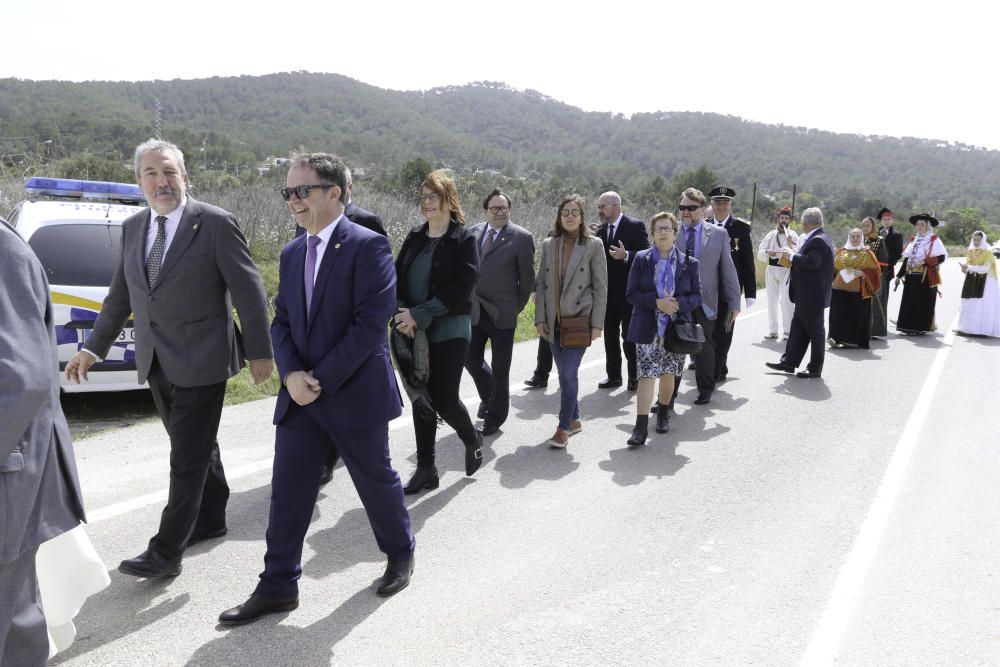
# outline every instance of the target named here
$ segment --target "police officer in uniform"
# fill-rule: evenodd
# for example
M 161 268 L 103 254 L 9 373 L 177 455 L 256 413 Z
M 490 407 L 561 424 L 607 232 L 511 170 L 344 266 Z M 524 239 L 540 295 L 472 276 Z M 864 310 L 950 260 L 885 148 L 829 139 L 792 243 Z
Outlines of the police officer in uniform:
M 751 234 L 751 223 L 743 219 L 731 215 L 732 202 L 736 194 L 735 189 L 721 185 L 714 187 L 709 193 L 712 207 L 712 222 L 726 229 L 729 235 L 732 260 L 736 268 L 740 289 L 745 299 L 745 309 L 749 309 L 756 301 L 755 252 Z M 716 323 L 712 333 L 715 344 L 716 360 L 716 383 L 725 382 L 728 373 L 727 360 L 733 337 L 734 323 L 728 305 L 724 299 L 720 299 Z

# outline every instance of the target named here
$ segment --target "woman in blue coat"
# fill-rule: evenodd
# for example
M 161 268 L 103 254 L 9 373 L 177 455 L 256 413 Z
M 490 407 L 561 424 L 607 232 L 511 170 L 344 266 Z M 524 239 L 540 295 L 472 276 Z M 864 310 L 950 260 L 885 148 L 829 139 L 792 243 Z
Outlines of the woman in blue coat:
M 669 427 L 669 413 L 667 407 L 673 392 L 675 377 L 680 375 L 684 367 L 685 355 L 667 351 L 663 344 L 664 334 L 672 319 L 693 320 L 693 311 L 702 303 L 698 260 L 673 245 L 679 230 L 677 220 L 672 213 L 662 212 L 654 215 L 649 224 L 653 246 L 637 253 L 629 274 L 626 296 L 633 308 L 627 340 L 636 343 L 638 376 L 639 380 L 636 398 L 636 423 L 632 434 L 627 443 L 630 447 L 644 445 L 648 434 L 648 422 L 655 381 L 659 377 L 658 403 L 656 433 L 666 433 Z

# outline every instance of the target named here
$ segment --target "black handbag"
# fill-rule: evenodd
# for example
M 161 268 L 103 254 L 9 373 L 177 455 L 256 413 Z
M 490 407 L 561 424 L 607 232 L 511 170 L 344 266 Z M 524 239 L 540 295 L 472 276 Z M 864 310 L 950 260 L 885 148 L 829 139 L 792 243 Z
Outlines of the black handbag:
M 693 355 L 699 354 L 705 341 L 704 331 L 701 325 L 695 322 L 672 319 L 667 328 L 664 335 L 664 347 L 667 351 L 678 354 Z
M 687 355 L 695 355 L 701 352 L 705 339 L 703 327 L 696 322 L 672 318 L 664 334 L 663 341 L 664 348 L 669 352 Z M 690 254 L 686 252 L 684 268 L 687 271 Z

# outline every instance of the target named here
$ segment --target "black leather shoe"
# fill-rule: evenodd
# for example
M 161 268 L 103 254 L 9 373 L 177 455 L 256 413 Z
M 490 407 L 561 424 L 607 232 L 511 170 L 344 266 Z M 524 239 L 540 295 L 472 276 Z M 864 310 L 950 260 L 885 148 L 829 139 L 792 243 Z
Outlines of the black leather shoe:
M 385 572 L 377 589 L 377 595 L 381 597 L 390 597 L 404 588 L 408 586 L 414 567 L 414 558 L 411 554 L 408 558 L 396 559 L 389 559 Z
M 225 525 L 220 528 L 213 528 L 209 529 L 196 527 L 192 535 L 187 542 L 188 547 L 192 546 L 195 544 L 206 540 L 218 538 L 225 536 L 228 532 L 228 529 Z
M 661 434 L 669 432 L 669 425 L 670 415 L 665 406 L 660 406 L 660 408 L 656 414 L 656 419 L 655 432 Z
M 321 468 L 321 471 L 319 481 L 320 487 L 328 483 L 332 480 L 333 468 L 324 464 Z
M 638 383 L 638 379 L 629 379 L 627 382 L 627 391 L 633 392 L 637 390 Z
M 648 436 L 648 430 L 644 426 L 636 425 L 633 430 L 631 437 L 627 441 L 628 446 L 635 447 L 644 445 Z
M 800 371 L 795 375 L 800 378 L 821 378 L 821 373 L 813 371 Z
M 598 388 L 603 389 L 608 389 L 620 387 L 622 386 L 622 382 L 621 378 L 617 379 L 606 378 L 598 384 Z
M 481 465 L 483 457 L 482 449 L 483 437 L 483 433 L 476 429 L 474 442 L 466 445 L 465 464 L 465 471 L 467 476 L 471 476 L 478 470 Z
M 481 432 L 484 436 L 488 436 L 497 433 L 500 429 L 501 424 L 495 422 L 488 418 L 484 422 Z
M 439 475 L 435 466 L 422 467 L 418 467 L 403 490 L 404 494 L 410 495 L 415 494 L 425 489 L 435 489 L 439 487 Z
M 659 409 L 659 405 L 661 405 L 657 402 L 651 406 L 650 410 L 650 414 L 657 414 Z
M 532 378 L 524 382 L 525 385 L 531 388 L 543 388 L 547 387 L 547 377 L 534 374 Z
M 173 577 L 179 575 L 182 570 L 181 557 L 170 559 L 165 558 L 157 552 L 152 550 L 146 550 L 135 558 L 123 560 L 118 568 L 121 573 L 144 578 Z
M 264 597 L 254 593 L 247 601 L 242 604 L 221 613 L 218 620 L 221 625 L 233 626 L 252 622 L 266 615 L 294 610 L 299 606 L 298 598 L 286 599 L 277 599 Z
M 720 374 L 716 379 L 716 384 L 720 384 L 726 382 L 727 380 L 727 374 Z
M 773 370 L 782 371 L 786 373 L 795 373 L 795 368 L 789 365 L 778 362 L 765 362 L 765 366 Z
M 481 419 L 485 419 L 488 412 L 488 408 L 486 403 L 481 401 L 478 408 L 477 413 L 477 418 Z
M 710 402 L 710 394 L 699 394 L 697 398 L 695 399 L 694 404 L 699 405 L 704 405 Z

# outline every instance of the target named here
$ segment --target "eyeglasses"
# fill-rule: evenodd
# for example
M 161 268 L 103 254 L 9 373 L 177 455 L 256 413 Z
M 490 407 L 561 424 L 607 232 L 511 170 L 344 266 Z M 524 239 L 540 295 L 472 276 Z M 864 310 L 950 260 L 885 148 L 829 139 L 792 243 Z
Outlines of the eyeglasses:
M 293 194 L 300 199 L 306 199 L 311 191 L 315 189 L 328 189 L 335 186 L 332 184 L 314 184 L 312 185 L 302 185 L 291 188 L 282 188 L 280 191 L 281 197 L 288 202 Z
M 564 209 L 560 211 L 561 217 L 565 218 L 572 217 L 577 218 L 581 217 L 582 213 L 581 209 Z
M 611 209 L 615 208 L 618 205 L 614 204 L 598 204 L 597 207 L 598 210 Z
M 680 211 L 693 212 L 697 210 L 703 206 L 699 204 L 700 205 L 679 205 L 678 208 Z
M 675 231 L 673 227 L 671 226 L 657 226 L 653 228 L 654 233 L 659 232 L 671 232 Z
M 441 196 L 437 193 L 428 193 L 426 194 L 418 194 L 417 199 L 418 203 L 423 202 L 432 203 L 437 201 Z
M 508 206 L 493 206 L 488 208 L 489 212 L 494 215 L 510 211 Z

